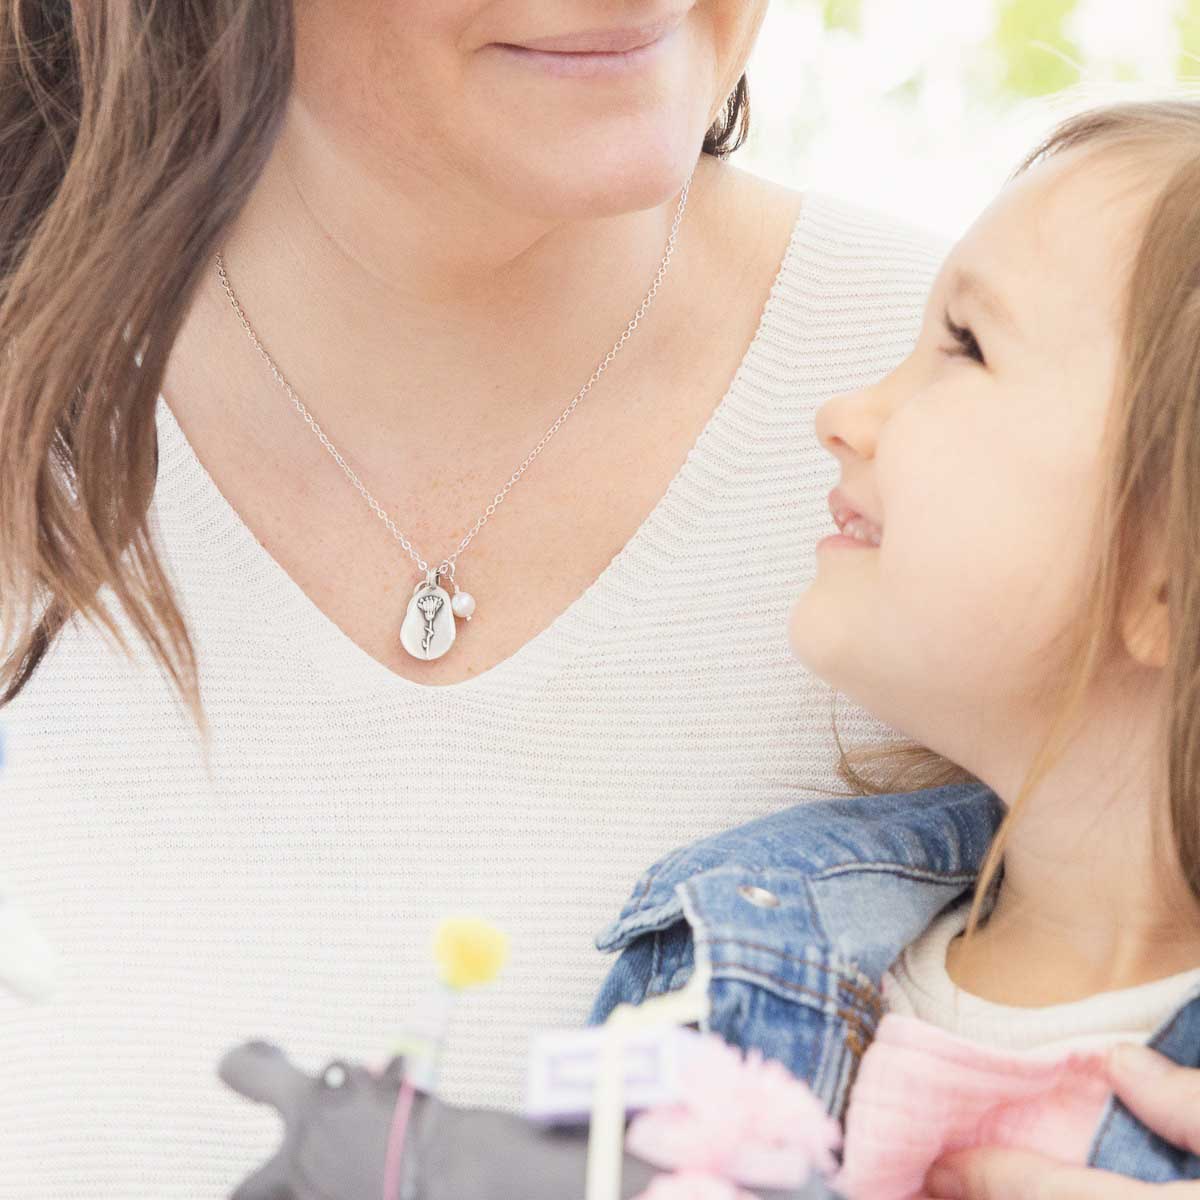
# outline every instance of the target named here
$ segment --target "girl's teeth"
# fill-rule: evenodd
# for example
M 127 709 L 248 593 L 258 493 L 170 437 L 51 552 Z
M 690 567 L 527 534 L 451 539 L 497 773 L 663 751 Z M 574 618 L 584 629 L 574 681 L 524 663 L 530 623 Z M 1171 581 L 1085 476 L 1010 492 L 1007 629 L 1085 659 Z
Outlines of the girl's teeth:
M 843 534 L 875 546 L 881 545 L 881 531 L 871 523 L 860 517 L 855 517 L 847 521 L 842 530 Z

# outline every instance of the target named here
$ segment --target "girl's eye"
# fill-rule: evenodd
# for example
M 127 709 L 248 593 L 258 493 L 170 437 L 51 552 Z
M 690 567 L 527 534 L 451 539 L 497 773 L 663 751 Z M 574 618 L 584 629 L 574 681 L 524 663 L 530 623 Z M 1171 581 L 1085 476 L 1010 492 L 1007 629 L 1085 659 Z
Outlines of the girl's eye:
M 957 350 L 946 352 L 952 357 L 964 357 L 977 362 L 981 365 L 986 365 L 981 349 L 973 332 L 967 327 L 958 325 L 950 318 L 948 310 L 943 317 L 946 330 L 955 342 Z

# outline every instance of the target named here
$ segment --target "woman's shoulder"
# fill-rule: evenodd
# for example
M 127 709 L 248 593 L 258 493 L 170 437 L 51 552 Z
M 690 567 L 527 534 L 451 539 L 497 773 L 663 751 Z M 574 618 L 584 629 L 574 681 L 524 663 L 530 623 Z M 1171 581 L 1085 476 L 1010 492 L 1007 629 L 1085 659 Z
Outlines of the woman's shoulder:
M 869 202 L 821 187 L 796 188 L 767 178 L 727 160 L 715 160 L 706 166 L 716 219 L 726 235 L 744 244 L 763 233 L 778 240 L 780 231 L 790 240 L 784 266 L 836 293 L 859 292 L 869 282 L 871 298 L 910 307 L 915 297 L 922 301 L 951 245 L 950 237 Z
M 769 296 L 738 385 L 744 389 L 754 383 L 770 392 L 782 435 L 792 440 L 801 428 L 808 447 L 812 409 L 831 394 L 860 386 L 864 378 L 884 375 L 909 353 L 919 334 L 931 288 L 949 249 L 949 239 L 873 206 L 821 188 L 797 189 L 763 178 L 724 160 L 705 165 L 702 179 L 706 195 L 702 225 L 695 240 L 706 263 L 699 277 L 718 281 L 718 286 L 698 290 L 716 298 L 750 294 Z

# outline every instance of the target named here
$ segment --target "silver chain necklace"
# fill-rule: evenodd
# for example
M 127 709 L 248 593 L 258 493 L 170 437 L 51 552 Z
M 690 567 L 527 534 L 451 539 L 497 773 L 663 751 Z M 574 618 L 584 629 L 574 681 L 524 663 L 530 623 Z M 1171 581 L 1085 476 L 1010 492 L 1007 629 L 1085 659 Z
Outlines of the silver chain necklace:
M 455 578 L 456 561 L 507 495 L 616 356 L 637 327 L 657 293 L 669 266 L 692 179 L 691 174 L 684 184 L 664 254 L 653 283 L 627 327 L 587 381 L 513 474 L 450 555 L 442 559 L 436 568 L 430 566 L 365 487 L 285 379 L 251 327 L 229 281 L 221 252 L 216 253 L 216 262 L 220 280 L 248 335 L 295 407 L 354 486 L 424 576 L 416 584 L 400 629 L 401 646 L 413 657 L 424 660 L 438 659 L 450 649 L 456 638 L 455 616 L 470 621 L 477 607 L 471 594 L 460 589 Z M 440 584 L 444 576 L 453 587 L 453 597 Z

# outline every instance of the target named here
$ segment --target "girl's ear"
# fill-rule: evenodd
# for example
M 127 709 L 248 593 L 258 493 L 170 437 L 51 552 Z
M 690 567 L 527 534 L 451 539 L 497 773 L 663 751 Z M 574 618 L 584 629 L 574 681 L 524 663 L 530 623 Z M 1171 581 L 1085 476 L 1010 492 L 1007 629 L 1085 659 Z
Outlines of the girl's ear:
M 1137 587 L 1126 608 L 1122 623 L 1122 636 L 1127 652 L 1138 663 L 1147 667 L 1162 668 L 1166 665 L 1169 645 L 1168 605 L 1167 582 L 1160 576 L 1152 576 L 1147 586 Z

